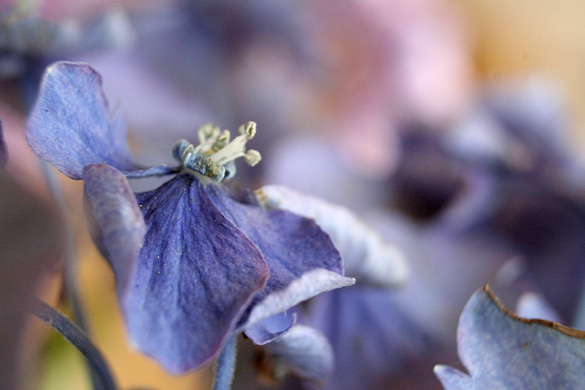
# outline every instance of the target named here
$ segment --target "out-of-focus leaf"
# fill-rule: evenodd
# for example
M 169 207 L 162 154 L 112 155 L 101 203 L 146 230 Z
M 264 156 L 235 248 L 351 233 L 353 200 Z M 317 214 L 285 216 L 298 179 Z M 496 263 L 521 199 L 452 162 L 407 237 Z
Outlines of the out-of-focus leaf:
M 0 172 L 0 347 L 0 388 L 8 390 L 22 388 L 22 370 L 24 366 L 22 350 L 24 343 L 27 315 L 31 297 L 43 287 L 43 282 L 48 273 L 56 268 L 56 263 L 62 254 L 64 246 L 63 222 L 58 210 L 28 191 L 5 172 Z
M 435 366 L 435 371 L 446 390 L 464 389 L 468 390 L 509 389 L 582 389 L 585 382 L 585 333 L 550 321 L 535 319 L 522 319 L 504 308 L 487 285 L 474 294 L 466 305 L 460 318 L 458 332 L 458 352 L 461 360 L 469 372 L 469 375 L 451 367 L 441 365 Z

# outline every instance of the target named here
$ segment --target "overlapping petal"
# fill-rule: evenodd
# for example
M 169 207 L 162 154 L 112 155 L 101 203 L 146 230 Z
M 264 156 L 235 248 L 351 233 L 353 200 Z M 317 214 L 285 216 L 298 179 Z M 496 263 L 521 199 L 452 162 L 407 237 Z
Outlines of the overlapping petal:
M 270 273 L 262 254 L 255 244 L 216 208 L 209 197 L 206 188 L 191 175 L 180 175 L 153 191 L 137 194 L 138 203 L 144 215 L 147 228 L 144 245 L 139 255 L 136 274 L 132 284 L 121 297 L 130 337 L 139 349 L 160 361 L 167 370 L 178 373 L 198 367 L 216 355 L 228 336 L 234 331 L 237 321 L 253 297 L 264 287 Z
M 353 285 L 355 283 L 355 279 L 343 276 L 335 272 L 322 268 L 315 268 L 294 279 L 284 288 L 272 291 L 262 300 L 255 305 L 248 316 L 244 318 L 246 322 L 244 326 L 246 333 L 252 340 L 256 342 L 253 336 L 249 334 L 248 329 L 259 321 L 284 311 L 323 292 Z M 274 332 L 273 337 L 278 336 Z
M 32 148 L 39 156 L 52 164 L 65 174 L 74 179 L 81 179 L 83 168 L 89 164 L 106 163 L 124 172 L 128 176 L 135 177 L 171 173 L 173 168 L 161 166 L 148 171 L 133 162 L 128 151 L 126 129 L 120 114 L 110 114 L 107 101 L 103 92 L 101 76 L 89 65 L 80 63 L 59 62 L 48 68 L 44 75 L 37 100 L 29 117 L 26 128 L 27 139 Z
M 346 208 L 329 203 L 319 198 L 298 192 L 286 187 L 277 185 L 266 185 L 255 191 L 256 196 L 263 206 L 270 209 L 283 209 L 308 218 L 314 219 L 317 223 L 330 237 L 343 258 L 345 271 L 347 275 L 358 278 L 361 283 L 383 287 L 394 287 L 402 284 L 407 280 L 409 271 L 404 255 L 396 248 L 383 240 L 377 232 L 370 228 L 354 214 Z
M 93 211 L 101 230 L 101 243 L 116 275 L 118 291 L 130 338 L 138 349 L 160 361 L 169 372 L 179 373 L 198 367 L 216 355 L 226 339 L 234 331 L 237 320 L 255 293 L 263 287 L 269 275 L 268 268 L 258 248 L 213 206 L 201 184 L 188 175 L 180 175 L 156 190 L 134 196 L 128 186 L 124 174 L 105 164 L 96 164 L 84 168 L 84 180 Z
M 146 228 L 144 220 L 133 193 L 129 186 L 125 176 L 119 171 L 105 164 L 93 164 L 86 167 L 83 171 L 83 176 L 85 187 L 85 192 L 90 201 L 92 211 L 99 227 L 99 237 L 94 237 L 113 269 L 117 280 L 118 294 L 123 294 L 133 277 L 139 252 L 143 244 Z
M 577 389 L 582 388 L 585 381 L 585 333 L 546 320 L 527 320 L 513 315 L 501 305 L 487 286 L 474 294 L 466 305 L 460 318 L 458 333 L 458 349 L 461 360 L 469 371 L 469 375 L 458 370 L 447 366 L 436 366 L 435 372 L 447 390 L 463 389 L 476 390 L 499 389 Z
M 324 291 L 355 283 L 353 279 L 343 277 L 343 267 L 340 255 L 327 234 L 312 220 L 281 209 L 267 210 L 259 206 L 240 203 L 232 199 L 224 192 L 212 185 L 206 188 L 216 207 L 256 244 L 263 254 L 270 269 L 270 278 L 265 288 L 255 297 L 257 302 L 276 292 L 283 290 L 280 299 L 290 302 L 277 311 L 267 310 L 264 315 L 258 316 L 257 320 L 270 316 Z M 294 280 L 300 280 L 299 285 L 289 294 L 283 291 Z M 321 269 L 325 272 L 317 275 L 307 276 L 307 283 L 302 282 L 302 278 L 307 272 Z M 248 320 L 245 315 L 239 323 L 243 324 Z

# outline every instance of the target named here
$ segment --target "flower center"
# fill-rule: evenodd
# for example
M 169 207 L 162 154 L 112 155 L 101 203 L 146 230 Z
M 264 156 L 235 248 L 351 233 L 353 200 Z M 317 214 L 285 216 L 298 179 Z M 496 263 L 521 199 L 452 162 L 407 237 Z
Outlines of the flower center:
M 221 131 L 219 127 L 209 124 L 202 125 L 198 130 L 199 145 L 195 146 L 184 139 L 178 141 L 173 147 L 173 157 L 179 161 L 187 171 L 201 175 L 217 183 L 223 180 L 232 178 L 236 172 L 234 160 L 241 157 L 251 166 L 255 166 L 261 159 L 260 153 L 252 149 L 246 151 L 246 143 L 256 135 L 256 122 L 248 122 L 238 127 L 239 135 L 230 141 L 231 136 L 230 131 L 226 130 Z

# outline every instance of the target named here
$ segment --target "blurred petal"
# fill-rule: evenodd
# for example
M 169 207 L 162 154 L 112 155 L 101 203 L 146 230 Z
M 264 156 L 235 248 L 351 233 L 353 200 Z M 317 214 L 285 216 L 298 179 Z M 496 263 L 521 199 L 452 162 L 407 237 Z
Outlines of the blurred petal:
M 39 156 L 52 164 L 65 174 L 74 179 L 82 179 L 82 169 L 89 164 L 106 163 L 126 173 L 135 170 L 140 170 L 129 175 L 134 177 L 167 173 L 163 167 L 153 171 L 143 170 L 131 161 L 126 138 L 126 129 L 121 116 L 110 114 L 107 101 L 102 89 L 101 76 L 89 65 L 81 63 L 59 62 L 48 68 L 44 76 L 37 101 L 30 115 L 26 128 L 28 141 L 32 148 Z
M 144 246 L 140 252 L 136 275 L 131 286 L 121 298 L 130 336 L 137 348 L 156 359 L 170 372 L 179 373 L 199 367 L 216 355 L 232 332 L 237 321 L 253 296 L 264 287 L 269 272 L 261 253 L 255 245 L 215 207 L 208 195 L 209 190 L 190 175 L 180 175 L 154 191 L 137 194 L 137 200 L 145 218 L 147 229 Z
M 446 390 L 465 389 L 473 390 L 502 389 L 580 389 L 585 380 L 585 333 L 546 320 L 527 320 L 513 315 L 501 305 L 488 286 L 474 294 L 466 305 L 460 318 L 458 333 L 458 347 L 460 358 L 470 374 L 466 375 L 462 372 L 449 367 L 439 365 L 435 367 L 435 371 Z
M 321 228 L 330 236 L 336 247 L 341 253 L 346 274 L 357 278 L 361 282 L 378 286 L 391 287 L 405 282 L 409 273 L 407 264 L 403 255 L 398 249 L 383 240 L 379 234 L 367 226 L 354 214 L 345 208 L 328 203 L 318 198 L 302 194 L 283 186 L 269 185 L 257 190 L 256 194 L 260 202 L 269 209 L 278 208 L 286 210 L 314 219 Z
M 266 346 L 272 356 L 276 376 L 284 376 L 285 374 L 292 373 L 306 380 L 322 382 L 331 374 L 334 364 L 334 357 L 332 348 L 327 339 L 322 333 L 315 329 L 304 325 L 295 325 L 287 332 L 282 335 L 274 341 Z
M 272 292 L 253 308 L 247 320 L 247 325 L 251 325 L 274 314 L 284 311 L 298 304 L 323 292 L 339 288 L 354 285 L 355 279 L 342 276 L 337 273 L 324 269 L 313 269 L 292 281 L 285 288 Z
M 408 313 L 395 299 L 395 291 L 367 286 L 358 284 L 348 289 L 340 289 L 319 295 L 310 302 L 308 317 L 310 324 L 325 334 L 333 348 L 336 361 L 335 372 L 330 378 L 324 388 L 330 390 L 370 389 L 418 388 L 430 389 L 429 384 L 436 383 L 436 379 L 432 374 L 429 382 L 422 373 L 430 372 L 436 362 L 434 348 L 444 348 L 419 324 Z M 397 378 L 406 372 L 410 375 L 417 372 L 417 385 L 399 387 Z
M 144 219 L 124 174 L 114 168 L 104 164 L 93 164 L 86 167 L 83 171 L 83 176 L 85 187 L 85 191 L 90 201 L 95 218 L 100 228 L 100 236 L 98 240 L 105 251 L 105 256 L 112 267 L 117 280 L 118 292 L 122 295 L 133 277 L 138 256 L 143 243 L 146 230 Z

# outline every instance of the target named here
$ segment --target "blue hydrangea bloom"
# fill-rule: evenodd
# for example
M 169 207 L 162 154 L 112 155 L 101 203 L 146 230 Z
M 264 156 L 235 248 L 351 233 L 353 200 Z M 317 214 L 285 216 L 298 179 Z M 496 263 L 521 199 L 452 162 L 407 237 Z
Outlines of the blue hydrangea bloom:
M 262 321 L 324 291 L 352 284 L 354 279 L 343 277 L 341 258 L 330 239 L 313 220 L 282 210 L 265 210 L 250 196 L 244 201 L 234 199 L 221 182 L 235 173 L 234 158 L 243 157 L 250 165 L 258 162 L 261 156 L 254 150 L 245 151 L 245 144 L 255 133 L 255 123 L 241 127 L 241 134 L 230 141 L 229 132 L 203 125 L 198 134 L 201 145 L 194 146 L 186 141 L 177 142 L 172 153 L 181 163 L 179 167 L 158 166 L 146 169 L 134 163 L 128 151 L 125 128 L 120 115 L 111 115 L 101 87 L 101 77 L 87 64 L 61 62 L 50 67 L 45 74 L 38 98 L 27 124 L 27 139 L 36 153 L 73 179 L 82 179 L 98 228 L 96 241 L 115 273 L 118 293 L 129 336 L 136 347 L 157 360 L 170 372 L 179 373 L 200 367 L 214 357 L 233 333 L 242 330 L 254 341 L 265 343 L 281 334 L 282 328 L 270 335 L 256 330 Z M 126 177 L 139 178 L 153 175 L 172 175 L 171 179 L 155 190 L 133 195 Z M 294 323 L 294 316 L 288 316 L 289 328 Z

